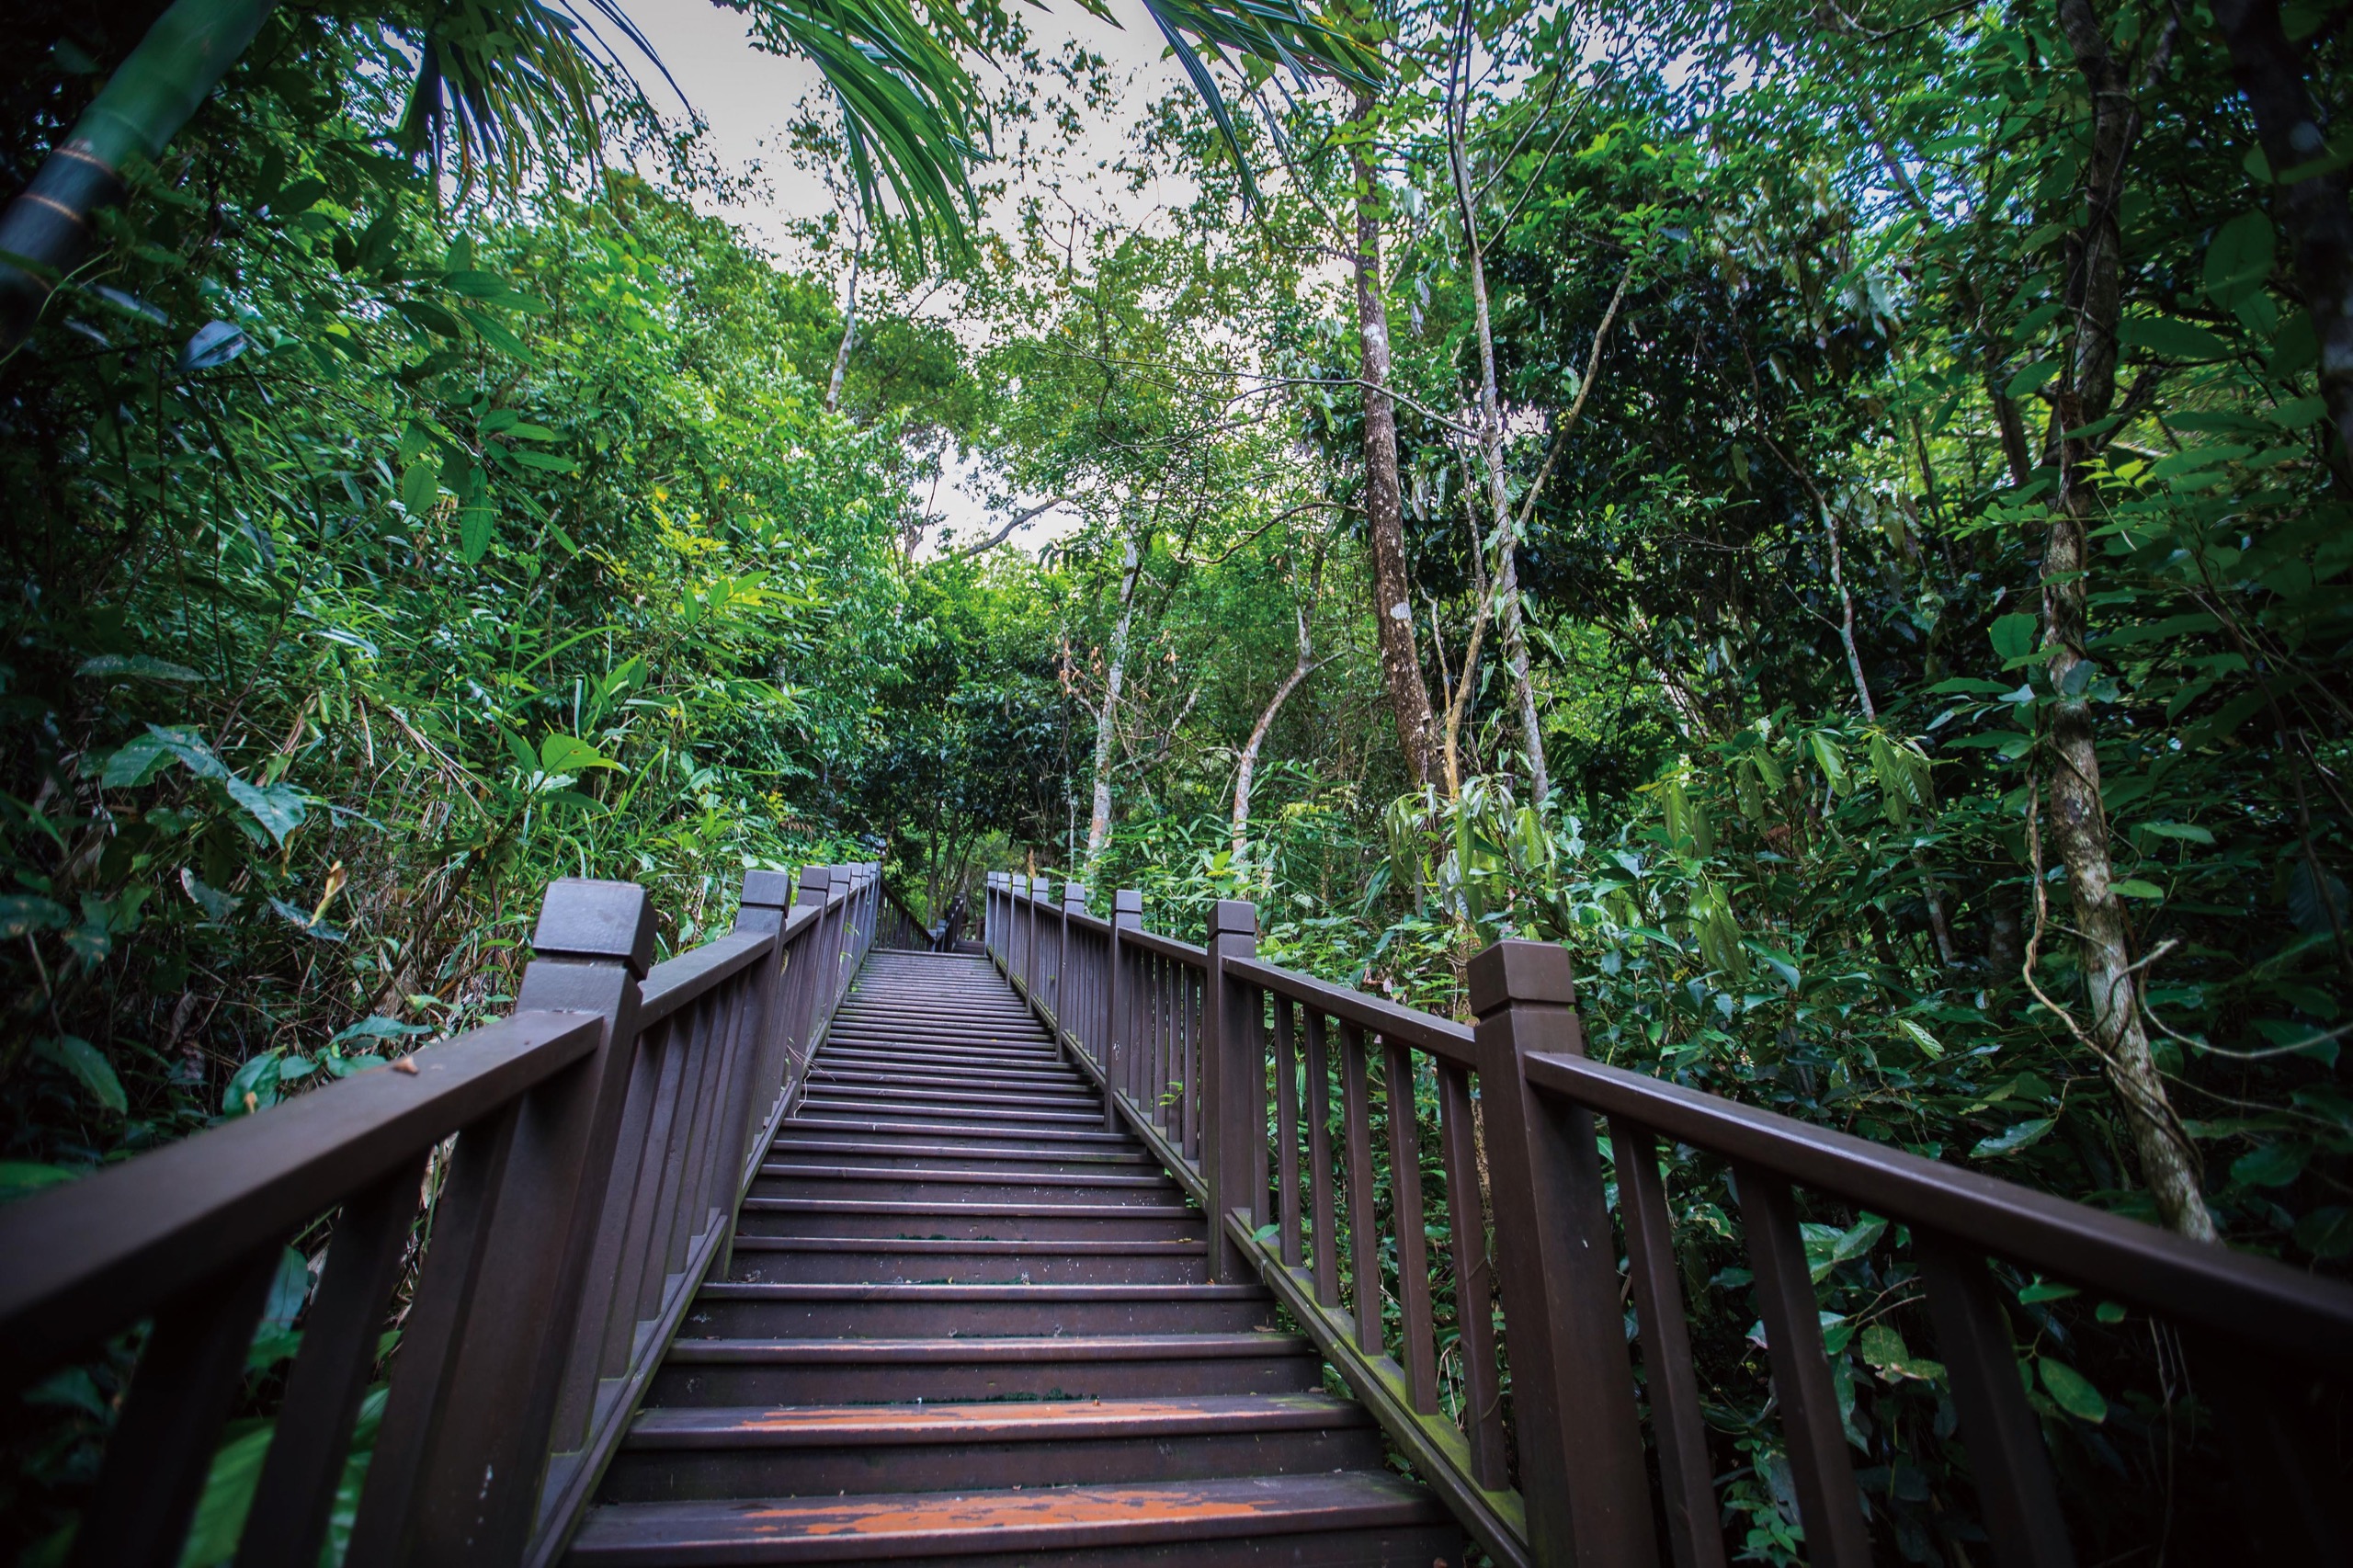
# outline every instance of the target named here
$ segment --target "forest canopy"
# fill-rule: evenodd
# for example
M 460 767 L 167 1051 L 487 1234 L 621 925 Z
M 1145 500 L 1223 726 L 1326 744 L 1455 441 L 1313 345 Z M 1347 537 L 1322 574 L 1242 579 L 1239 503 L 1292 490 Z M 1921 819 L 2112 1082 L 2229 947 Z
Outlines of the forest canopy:
M 790 124 L 800 170 L 838 199 L 776 248 L 709 214 L 745 187 L 632 80 L 620 9 L 580 19 L 513 0 L 244 7 L 249 40 L 91 202 L 85 248 L 2 278 L 26 335 L 0 367 L 0 507 L 7 520 L 0 763 L 3 1185 L 28 1193 L 478 1024 L 510 1002 L 542 887 L 563 874 L 647 883 L 671 953 L 725 926 L 744 869 L 869 859 L 932 915 L 1005 868 L 1142 892 L 1152 926 L 1194 936 L 1211 900 L 1249 898 L 1278 961 L 1457 1015 L 1468 956 L 1506 934 L 1567 945 L 1592 1051 L 1607 1060 L 2340 1276 L 2353 1264 L 2353 178 L 2347 6 L 2250 0 L 1712 5 L 1156 6 L 1188 85 L 1142 99 L 1098 56 L 991 0 L 818 12 L 748 5 L 746 43 L 814 60 L 827 83 Z M 0 165 L 22 192 L 166 11 L 150 0 L 36 6 L 0 75 Z M 1755 1474 L 1725 1493 L 1759 1559 L 1795 1560 L 1764 1437 Z M 1906 1555 L 1943 1562 L 1953 1543 L 1889 1481 Z M 2092 1431 L 2109 1404 L 2067 1368 L 2036 1396 Z M 28 1533 L 71 1474 L 20 1477 Z M 983 497 L 985 526 L 942 521 L 943 482 Z

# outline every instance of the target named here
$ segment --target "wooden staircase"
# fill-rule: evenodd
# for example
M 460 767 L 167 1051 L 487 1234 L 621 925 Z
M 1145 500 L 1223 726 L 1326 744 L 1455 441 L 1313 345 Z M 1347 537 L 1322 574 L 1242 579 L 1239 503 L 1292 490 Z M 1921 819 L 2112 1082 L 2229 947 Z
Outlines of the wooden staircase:
M 835 1017 L 794 1116 L 782 1125 L 740 1216 L 730 1269 L 699 1293 L 571 1548 L 574 1564 L 920 1562 L 995 1564 L 1461 1564 L 1462 1532 L 1430 1494 L 1384 1468 L 1381 1435 L 1359 1404 L 1324 1392 L 1323 1362 L 1306 1339 L 1276 1328 L 1273 1297 L 1260 1286 L 1209 1282 L 1205 1219 L 1134 1137 L 1108 1128 L 1104 1103 L 985 958 L 877 951 Z

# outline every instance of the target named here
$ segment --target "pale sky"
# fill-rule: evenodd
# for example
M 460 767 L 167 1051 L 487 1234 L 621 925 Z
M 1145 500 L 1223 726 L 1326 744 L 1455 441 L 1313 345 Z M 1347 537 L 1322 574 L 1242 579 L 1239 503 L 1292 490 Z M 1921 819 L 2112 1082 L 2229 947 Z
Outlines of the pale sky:
M 813 66 L 762 51 L 748 42 L 743 16 L 703 0 L 627 0 L 626 10 L 710 129 L 710 148 L 723 166 L 735 171 L 757 165 L 763 176 L 758 199 L 726 207 L 704 199 L 698 204 L 736 224 L 758 243 L 789 260 L 807 261 L 787 232 L 792 220 L 821 216 L 831 208 L 830 197 L 816 177 L 795 168 L 785 144 L 786 127 L 805 97 L 822 83 Z M 1165 40 L 1138 0 L 1111 0 L 1123 27 L 1115 28 L 1087 14 L 1073 0 L 1060 0 L 1050 12 L 1025 6 L 1023 14 L 1040 52 L 1051 58 L 1064 41 L 1074 38 L 1109 62 L 1113 74 L 1126 83 L 1119 108 L 1102 115 L 1074 152 L 1064 176 L 1084 184 L 1094 164 L 1114 160 L 1126 149 L 1127 127 L 1142 107 L 1184 84 L 1181 71 L 1164 56 Z M 966 540 L 995 531 L 1009 513 L 992 512 L 965 485 L 973 477 L 970 465 L 960 465 L 927 500 L 943 524 Z M 1097 204 L 1120 210 L 1129 222 L 1146 221 L 1154 201 L 1187 199 L 1190 192 L 1145 191 L 1139 203 L 1104 181 L 1092 184 Z M 1043 515 L 1015 536 L 1014 544 L 1034 550 L 1068 530 L 1074 520 L 1066 510 Z M 629 59 L 649 97 L 666 114 L 684 116 L 658 72 Z

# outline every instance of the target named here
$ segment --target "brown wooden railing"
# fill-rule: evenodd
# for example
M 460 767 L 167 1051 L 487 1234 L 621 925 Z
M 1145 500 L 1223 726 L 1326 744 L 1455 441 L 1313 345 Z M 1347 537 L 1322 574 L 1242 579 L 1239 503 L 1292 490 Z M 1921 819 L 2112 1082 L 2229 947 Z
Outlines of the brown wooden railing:
M 940 949 L 940 933 L 921 918 L 901 894 L 886 883 L 881 886 L 882 902 L 879 913 L 879 921 L 873 946 L 887 950 L 935 951 Z
M 175 1565 L 220 1435 L 236 1402 L 267 1290 L 288 1243 L 332 1215 L 333 1231 L 236 1560 L 244 1568 L 315 1568 L 394 1290 L 413 1241 L 424 1248 L 347 1560 L 350 1567 L 551 1562 L 585 1506 L 703 1276 L 728 1248 L 733 1215 L 770 1131 L 800 1092 L 803 1069 L 873 937 L 880 902 L 877 867 L 842 866 L 788 872 L 747 872 L 733 932 L 648 970 L 655 929 L 646 893 L 631 883 L 566 880 L 550 886 L 512 1017 L 0 1210 L 0 1394 L 152 1321 L 72 1552 L 77 1565 Z
M 2217 1415 L 2248 1531 L 2250 1562 L 2347 1562 L 2337 1448 L 2353 1359 L 2353 1290 L 2257 1256 L 2213 1246 L 1970 1171 L 1587 1059 L 1565 949 L 1506 940 L 1476 955 L 1466 977 L 1475 1027 L 1400 1006 L 1258 960 L 1251 904 L 1215 904 L 1202 947 L 1142 931 L 1139 896 L 1119 892 L 1108 921 L 1086 913 L 1083 888 L 991 877 L 983 924 L 985 947 L 1083 1068 L 1105 1086 L 1114 1120 L 1142 1136 L 1211 1214 L 1215 1278 L 1264 1279 L 1483 1549 L 1499 1563 L 1645 1565 L 1667 1557 L 1681 1568 L 1713 1568 L 1727 1559 L 1661 1153 L 1673 1144 L 1723 1162 L 1735 1189 L 1808 1562 L 1857 1568 L 1874 1560 L 1800 1221 L 1800 1192 L 1908 1226 L 1984 1533 L 2004 1568 L 2062 1568 L 2076 1560 L 1990 1257 L 2146 1314 L 2178 1336 Z M 1439 1183 L 1425 1185 L 1424 1139 L 1435 1139 Z M 1416 1082 L 1433 1089 L 1434 1118 L 1417 1105 Z M 1432 1236 L 1451 1267 L 1431 1268 Z

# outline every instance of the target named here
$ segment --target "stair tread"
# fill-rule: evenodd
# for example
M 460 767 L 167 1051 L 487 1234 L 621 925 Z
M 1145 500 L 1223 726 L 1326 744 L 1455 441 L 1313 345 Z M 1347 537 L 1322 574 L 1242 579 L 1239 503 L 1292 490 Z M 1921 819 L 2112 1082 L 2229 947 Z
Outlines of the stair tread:
M 1202 1239 L 1086 1240 L 1069 1239 L 1028 1240 L 913 1237 L 849 1237 L 738 1234 L 733 1244 L 737 1252 L 779 1252 L 870 1253 L 898 1255 L 956 1254 L 1023 1256 L 1205 1256 L 1208 1244 Z
M 913 1336 L 893 1338 L 678 1339 L 670 1351 L 671 1359 L 696 1362 L 754 1361 L 768 1363 L 974 1361 L 1013 1362 L 1252 1358 L 1311 1353 L 1311 1343 L 1303 1336 L 1274 1330 L 1245 1333 L 1095 1335 Z
M 884 1200 L 754 1197 L 745 1200 L 745 1210 L 756 1212 L 850 1214 L 911 1218 L 1095 1218 L 1151 1221 L 1205 1218 L 1199 1210 L 1182 1204 L 1055 1204 L 1001 1202 L 903 1202 Z
M 1152 1165 L 1152 1157 L 1141 1149 L 1046 1154 L 998 1146 L 960 1147 L 955 1145 L 855 1141 L 781 1133 L 769 1143 L 772 1151 L 870 1154 L 896 1158 L 913 1157 L 1045 1164 L 1078 1162 L 1104 1165 Z
M 852 1444 L 1036 1441 L 1100 1437 L 1181 1436 L 1195 1432 L 1269 1431 L 1371 1426 L 1370 1415 L 1354 1401 L 1323 1393 L 1184 1396 L 1175 1398 L 980 1402 L 916 1405 L 823 1405 L 661 1408 L 641 1412 L 627 1440 L 629 1448 L 645 1449 L 729 1446 L 779 1448 Z
M 572 1547 L 574 1558 L 650 1561 L 787 1561 L 861 1560 L 940 1551 L 1022 1551 L 1444 1523 L 1447 1514 L 1427 1491 L 1381 1471 L 1343 1471 L 1317 1474 L 951 1493 L 608 1505 L 591 1510 Z M 648 1551 L 676 1555 L 640 1558 Z
M 1109 1283 L 1050 1283 L 978 1282 L 956 1284 L 710 1281 L 699 1292 L 715 1299 L 798 1301 L 887 1300 L 937 1301 L 942 1302 L 996 1301 L 1272 1301 L 1272 1291 L 1256 1284 Z
M 892 1122 L 879 1123 L 848 1119 L 835 1115 L 797 1119 L 786 1126 L 869 1132 L 884 1131 L 908 1132 L 927 1131 L 945 1135 L 975 1136 L 972 1128 L 948 1122 Z M 1019 1131 L 1017 1136 L 1030 1140 L 1065 1141 L 1079 1143 L 1110 1143 L 1132 1146 L 1133 1140 L 1128 1134 L 1056 1127 L 1041 1127 Z
M 894 1167 L 839 1165 L 771 1162 L 763 1164 L 759 1175 L 775 1178 L 827 1179 L 883 1179 L 914 1183 L 925 1182 L 972 1186 L 1064 1185 L 1136 1187 L 1176 1186 L 1165 1176 L 1135 1176 L 1083 1173 L 1031 1173 L 1010 1178 L 998 1171 L 963 1171 L 944 1167 Z

